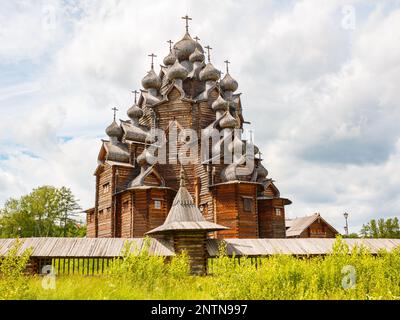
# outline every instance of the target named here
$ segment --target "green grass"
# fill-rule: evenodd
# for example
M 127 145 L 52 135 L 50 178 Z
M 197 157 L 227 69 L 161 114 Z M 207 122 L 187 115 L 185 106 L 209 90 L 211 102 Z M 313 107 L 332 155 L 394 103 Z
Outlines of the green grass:
M 136 256 L 127 254 L 124 260 L 116 260 L 105 275 L 91 276 L 68 275 L 56 277 L 56 289 L 43 289 L 42 282 L 47 279 L 39 276 L 27 277 L 15 273 L 15 264 L 12 275 L 13 279 L 9 279 L 6 268 L 0 265 L 0 269 L 3 275 L 0 279 L 0 299 L 156 299 L 323 299 L 400 299 L 400 249 L 374 256 L 362 248 L 355 249 L 351 252 L 339 238 L 335 245 L 333 254 L 323 257 L 316 257 L 304 259 L 281 255 L 260 259 L 261 264 L 256 267 L 249 258 L 240 258 L 240 266 L 235 259 L 222 255 L 213 261 L 213 275 L 200 277 L 188 275 L 188 261 L 186 256 L 175 257 L 170 263 L 165 263 L 163 258 L 150 256 L 145 253 Z M 346 286 L 346 280 L 353 275 L 346 274 L 346 270 L 354 271 L 354 286 Z M 9 267 L 13 265 L 5 263 Z

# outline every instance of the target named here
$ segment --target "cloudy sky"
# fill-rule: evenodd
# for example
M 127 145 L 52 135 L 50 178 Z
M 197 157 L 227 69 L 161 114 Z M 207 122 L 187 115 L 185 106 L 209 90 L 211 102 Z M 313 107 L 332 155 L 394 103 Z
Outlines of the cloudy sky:
M 148 53 L 158 54 L 157 65 L 168 52 L 167 39 L 178 41 L 184 34 L 184 21 L 179 18 L 187 13 L 192 17 L 190 34 L 199 36 L 201 44 L 213 47 L 212 58 L 213 64 L 223 70 L 223 60 L 229 57 L 231 74 L 238 80 L 246 120 L 250 121 L 271 177 L 276 180 L 282 196 L 290 198 L 294 203 L 287 208 L 287 216 L 294 217 L 319 212 L 342 233 L 344 223 L 343 212 L 350 212 L 350 231 L 358 231 L 362 224 L 372 218 L 400 216 L 400 0 L 327 1 L 315 0 L 291 1 L 210 1 L 57 0 L 4 0 L 0 11 L 0 207 L 8 197 L 18 197 L 43 184 L 70 187 L 80 200 L 83 208 L 92 206 L 94 199 L 94 172 L 101 138 L 112 118 L 111 107 L 119 106 L 121 118 L 132 103 L 131 90 L 140 88 L 141 79 L 149 68 Z

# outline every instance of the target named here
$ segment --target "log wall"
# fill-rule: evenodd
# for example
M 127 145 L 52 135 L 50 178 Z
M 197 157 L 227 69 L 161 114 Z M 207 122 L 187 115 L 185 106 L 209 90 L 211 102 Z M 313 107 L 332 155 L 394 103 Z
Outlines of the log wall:
M 202 275 L 206 274 L 207 270 L 207 259 L 206 236 L 206 232 L 176 232 L 173 236 L 174 245 L 175 253 L 178 254 L 184 251 L 187 253 L 189 260 L 191 273 L 197 275 Z
M 270 199 L 266 200 L 258 200 L 258 207 L 259 229 L 259 234 L 260 238 L 285 238 L 286 236 L 285 215 L 285 211 L 283 201 L 279 199 Z M 276 209 L 280 209 L 280 214 L 277 214 Z
M 98 194 L 97 214 L 98 216 L 98 237 L 113 237 L 112 222 L 113 212 L 113 208 L 112 198 L 114 183 L 114 174 L 113 176 L 114 171 L 113 167 L 105 164 L 104 169 L 99 175 Z M 103 187 L 108 184 L 107 188 Z

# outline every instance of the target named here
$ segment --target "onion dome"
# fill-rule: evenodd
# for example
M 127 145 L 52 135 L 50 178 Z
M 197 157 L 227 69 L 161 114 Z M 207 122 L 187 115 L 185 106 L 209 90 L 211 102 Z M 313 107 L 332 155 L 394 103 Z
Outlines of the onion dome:
M 229 113 L 231 112 L 226 112 L 226 113 L 220 121 L 219 123 L 221 128 L 235 128 L 236 124 L 237 124 L 236 119 Z
M 193 40 L 190 35 L 186 33 L 183 38 L 179 41 L 173 46 L 175 55 L 179 60 L 180 61 L 184 60 L 188 60 L 190 55 L 194 52 L 196 48 L 201 52 L 203 52 L 203 49 L 200 44 Z
M 227 101 L 222 98 L 220 94 L 217 99 L 213 102 L 211 108 L 212 108 L 214 112 L 223 110 L 223 111 L 227 110 L 228 106 L 229 105 Z
M 268 171 L 261 163 L 261 161 L 257 166 L 256 170 L 257 172 L 257 179 L 262 179 L 267 177 L 268 175 Z
M 259 148 L 255 145 L 253 145 L 254 149 L 254 154 L 258 154 L 259 152 Z
M 195 51 L 189 56 L 189 61 L 193 63 L 196 62 L 203 62 L 205 58 L 204 54 L 196 47 Z
M 146 89 L 151 89 L 151 88 L 159 90 L 161 86 L 161 80 L 157 74 L 155 73 L 153 67 L 148 73 L 142 80 L 142 86 Z
M 220 77 L 220 71 L 218 70 L 209 62 L 201 72 L 200 71 L 199 77 L 201 81 L 217 81 Z
M 111 125 L 106 128 L 106 134 L 110 137 L 120 137 L 122 134 L 123 133 L 121 128 L 114 120 Z
M 132 119 L 133 118 L 141 118 L 143 116 L 143 112 L 141 108 L 136 105 L 138 104 L 134 104 L 133 106 L 128 109 L 127 113 L 128 117 Z
M 164 58 L 163 62 L 165 66 L 169 66 L 174 64 L 177 59 L 173 53 L 171 52 Z
M 171 80 L 178 79 L 182 79 L 182 80 L 186 78 L 188 74 L 188 71 L 181 65 L 177 59 L 176 59 L 175 63 L 168 69 L 167 74 L 168 79 Z
M 237 81 L 233 79 L 229 73 L 226 73 L 225 77 L 220 81 L 220 85 L 222 90 L 227 91 L 231 91 L 233 92 L 237 90 L 238 86 L 238 85 Z

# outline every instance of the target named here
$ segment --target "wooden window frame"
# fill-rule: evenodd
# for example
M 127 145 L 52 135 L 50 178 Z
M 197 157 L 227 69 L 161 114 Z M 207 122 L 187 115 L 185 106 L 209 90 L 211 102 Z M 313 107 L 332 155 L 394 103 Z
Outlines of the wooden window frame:
M 253 207 L 254 203 L 253 202 L 253 198 L 251 197 L 243 197 L 243 211 L 246 212 L 253 212 Z
M 104 184 L 103 185 L 103 194 L 105 194 L 109 192 L 110 190 L 110 184 L 109 182 Z
M 161 210 L 162 208 L 162 201 L 164 200 L 160 199 L 153 199 L 154 203 L 153 201 L 154 209 L 158 210 Z

